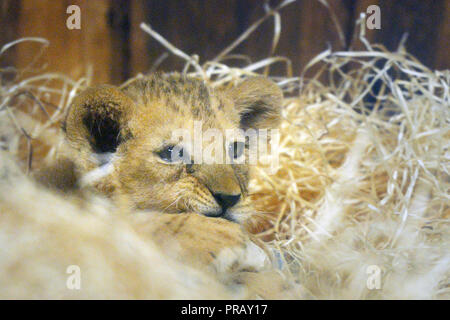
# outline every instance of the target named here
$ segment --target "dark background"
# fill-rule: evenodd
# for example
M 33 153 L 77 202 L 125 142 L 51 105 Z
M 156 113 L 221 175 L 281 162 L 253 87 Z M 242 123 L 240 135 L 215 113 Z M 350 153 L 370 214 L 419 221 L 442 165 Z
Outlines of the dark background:
M 0 46 L 19 37 L 30 36 L 44 37 L 51 42 L 43 58 L 48 64 L 46 71 L 57 71 L 64 72 L 75 78 L 85 75 L 87 65 L 91 64 L 93 68 L 94 82 L 108 82 L 117 84 L 138 73 L 148 71 L 157 59 L 166 49 L 139 28 L 140 22 L 146 22 L 173 44 L 188 54 L 199 54 L 202 62 L 212 58 L 234 40 L 254 22 L 264 14 L 263 0 L 133 0 L 127 1 L 111 0 L 0 0 Z M 381 30 L 368 30 L 368 38 L 373 42 L 381 43 L 391 50 L 395 50 L 403 34 L 408 31 L 407 50 L 432 69 L 450 69 L 449 49 L 450 29 L 450 0 L 328 0 L 327 2 L 339 20 L 346 43 L 341 42 L 329 11 L 324 4 L 324 0 L 298 0 L 281 10 L 282 24 L 282 34 L 276 55 L 286 56 L 292 60 L 294 73 L 298 75 L 307 62 L 330 45 L 336 50 L 361 47 L 360 43 L 352 41 L 356 18 L 370 5 L 375 4 L 381 7 Z M 246 41 L 233 52 L 249 55 L 255 61 L 269 55 L 273 32 L 273 19 L 269 19 Z M 14 65 L 20 67 L 27 65 L 39 47 L 35 44 L 21 44 L 0 58 L 0 66 Z M 66 25 L 66 7 L 76 3 L 81 9 L 81 30 L 67 30 Z M 184 64 L 182 60 L 171 55 L 160 65 L 159 70 L 180 70 Z M 268 1 L 273 8 L 281 1 Z

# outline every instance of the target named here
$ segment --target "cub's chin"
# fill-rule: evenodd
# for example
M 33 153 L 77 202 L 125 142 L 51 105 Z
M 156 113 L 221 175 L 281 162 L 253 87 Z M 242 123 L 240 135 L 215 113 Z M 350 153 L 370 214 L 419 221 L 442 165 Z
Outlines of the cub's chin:
M 235 223 L 240 223 L 236 217 L 232 214 L 228 212 L 222 213 L 221 211 L 218 215 L 214 212 L 208 212 L 204 214 L 207 218 L 208 217 L 220 219 L 224 219 Z

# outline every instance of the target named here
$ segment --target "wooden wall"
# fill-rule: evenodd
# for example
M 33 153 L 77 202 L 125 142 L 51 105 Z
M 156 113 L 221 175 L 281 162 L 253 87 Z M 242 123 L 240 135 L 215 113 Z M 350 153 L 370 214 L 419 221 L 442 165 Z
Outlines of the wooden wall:
M 0 0 L 0 46 L 12 40 L 26 36 L 37 36 L 47 38 L 51 43 L 44 57 L 48 64 L 47 70 L 64 72 L 75 78 L 84 74 L 88 65 L 92 67 L 95 82 L 119 83 L 139 72 L 147 72 L 165 49 L 138 27 L 141 22 L 147 22 L 168 40 L 187 53 L 200 55 L 203 60 L 211 58 L 236 38 L 264 13 L 262 0 L 97 0 Z M 282 9 L 282 34 L 276 54 L 286 56 L 293 61 L 294 73 L 298 74 L 307 61 L 330 45 L 335 49 L 345 49 L 352 45 L 351 36 L 354 30 L 355 19 L 372 3 L 381 7 L 381 30 L 369 30 L 368 36 L 372 41 L 381 42 L 391 49 L 395 49 L 404 33 L 409 32 L 407 48 L 425 64 L 435 69 L 450 69 L 449 49 L 450 31 L 450 0 L 331 0 L 327 1 L 340 22 L 344 39 L 340 40 L 329 11 L 323 4 L 324 0 L 300 0 Z M 250 55 L 254 60 L 266 57 L 270 50 L 274 19 L 270 19 L 234 52 Z M 0 58 L 0 67 L 12 64 L 21 67 L 29 63 L 38 46 L 34 44 L 22 44 Z M 76 3 L 81 9 L 81 30 L 70 30 L 66 28 L 66 7 Z M 179 58 L 170 56 L 158 67 L 163 70 L 180 69 L 183 63 Z M 274 6 L 281 1 L 270 1 L 270 5 Z

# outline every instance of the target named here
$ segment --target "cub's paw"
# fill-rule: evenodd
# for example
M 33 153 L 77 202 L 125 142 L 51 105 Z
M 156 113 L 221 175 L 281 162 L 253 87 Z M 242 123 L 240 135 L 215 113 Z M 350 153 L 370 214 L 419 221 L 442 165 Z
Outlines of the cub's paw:
M 222 274 L 227 274 L 241 272 L 255 272 L 260 271 L 269 266 L 269 258 L 263 250 L 248 239 L 242 246 L 236 247 L 231 247 L 223 248 L 215 260 L 213 261 L 212 266 L 217 273 Z
M 240 225 L 223 219 L 206 217 L 195 213 L 175 214 L 149 214 L 145 217 L 141 214 L 135 220 L 135 227 L 138 232 L 150 238 L 167 253 L 172 254 L 178 259 L 191 265 L 198 267 L 206 268 L 215 272 L 231 272 L 239 270 L 259 270 L 265 262 L 266 257 L 262 249 L 252 243 Z

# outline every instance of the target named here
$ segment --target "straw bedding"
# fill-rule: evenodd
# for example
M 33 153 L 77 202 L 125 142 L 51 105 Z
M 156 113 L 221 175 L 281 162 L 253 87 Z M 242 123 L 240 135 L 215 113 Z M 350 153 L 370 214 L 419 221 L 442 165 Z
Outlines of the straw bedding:
M 294 298 L 345 299 L 450 299 L 450 179 L 449 175 L 450 113 L 450 71 L 430 70 L 407 53 L 401 44 L 396 52 L 389 52 L 379 45 L 370 44 L 360 35 L 365 50 L 339 52 L 325 51 L 310 62 L 299 77 L 293 77 L 289 71 L 289 61 L 274 56 L 238 69 L 226 63 L 231 51 L 252 32 L 252 28 L 213 60 L 200 65 L 198 57 L 190 56 L 171 45 L 146 24 L 141 28 L 186 62 L 185 73 L 205 79 L 215 86 L 231 85 L 255 73 L 266 73 L 273 63 L 287 63 L 288 75 L 272 77 L 285 92 L 278 167 L 274 175 L 265 167 L 258 167 L 250 189 L 258 211 L 246 226 L 273 255 L 274 269 L 299 289 Z M 23 173 L 32 170 L 55 156 L 62 141 L 58 123 L 75 93 L 89 84 L 89 79 L 73 80 L 58 74 L 34 74 L 25 70 L 5 70 L 1 73 L 13 72 L 15 80 L 0 86 L 0 143 L 3 150 L 1 164 L 0 235 L 1 297 L 36 297 L 46 292 L 43 297 L 80 297 L 161 298 L 243 298 L 242 291 L 231 293 L 213 280 L 167 258 L 155 248 L 130 233 L 126 225 L 111 226 L 104 212 L 112 210 L 105 201 L 96 199 L 81 209 L 61 197 L 35 187 Z M 87 276 L 87 292 L 69 294 L 58 287 L 57 280 L 62 277 L 55 265 L 71 261 L 52 259 L 44 245 L 35 245 L 52 236 L 59 251 L 63 250 L 67 233 L 85 235 L 69 243 L 74 255 L 97 262 L 98 268 Z M 98 230 L 115 233 L 113 238 L 98 239 Z M 373 270 L 379 271 L 379 285 L 371 286 Z M 47 46 L 43 39 L 24 39 L 20 41 L 38 41 Z M 121 244 L 123 240 L 136 251 L 131 251 Z M 80 210 L 84 213 L 81 220 L 75 217 Z M 52 225 L 49 231 L 41 226 Z M 161 274 L 167 280 L 161 283 Z

